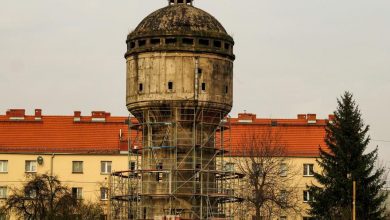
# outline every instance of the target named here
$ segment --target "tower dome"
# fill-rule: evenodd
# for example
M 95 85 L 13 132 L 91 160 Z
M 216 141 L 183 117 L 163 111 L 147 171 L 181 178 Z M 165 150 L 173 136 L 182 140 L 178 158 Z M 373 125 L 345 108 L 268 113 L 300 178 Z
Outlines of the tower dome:
M 144 19 L 140 23 L 127 37 L 127 42 L 128 48 L 126 56 L 152 50 L 155 51 L 167 50 L 201 52 L 211 52 L 220 54 L 234 59 L 232 48 L 234 44 L 233 38 L 229 36 L 222 24 L 218 20 L 208 13 L 192 5 L 192 0 L 169 0 L 169 5 L 154 12 L 149 15 Z

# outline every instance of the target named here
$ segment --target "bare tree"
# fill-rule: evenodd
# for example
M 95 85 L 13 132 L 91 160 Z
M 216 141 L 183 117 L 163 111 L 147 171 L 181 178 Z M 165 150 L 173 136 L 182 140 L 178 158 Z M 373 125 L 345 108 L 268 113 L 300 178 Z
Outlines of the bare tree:
M 240 157 L 236 157 L 236 163 L 239 171 L 246 175 L 243 185 L 242 196 L 244 197 L 246 205 L 252 209 L 256 214 L 256 219 L 270 219 L 274 216 L 294 211 L 299 213 L 297 184 L 294 180 L 298 174 L 287 156 L 286 148 L 282 141 L 280 133 L 277 129 L 267 128 L 265 131 L 249 133 L 242 138 L 242 151 L 238 153 Z
M 60 220 L 87 219 L 85 220 L 99 219 L 103 214 L 103 210 L 100 205 L 88 202 L 86 203 L 74 197 L 68 187 L 62 185 L 58 178 L 55 176 L 51 176 L 47 174 L 35 175 L 36 174 L 27 176 L 27 182 L 20 188 L 12 189 L 12 192 L 5 202 L 5 207 L 0 208 L 0 212 L 5 212 L 14 214 L 22 219 L 35 220 Z

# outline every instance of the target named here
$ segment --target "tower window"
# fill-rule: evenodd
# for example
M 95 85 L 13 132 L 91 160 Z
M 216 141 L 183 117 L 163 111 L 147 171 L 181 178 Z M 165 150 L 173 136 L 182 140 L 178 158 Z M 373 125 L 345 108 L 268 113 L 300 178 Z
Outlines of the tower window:
M 176 38 L 167 38 L 166 40 L 165 38 L 165 43 L 168 44 L 176 44 L 177 40 Z
M 214 43 L 214 47 L 221 48 L 221 41 L 216 41 L 215 39 Z
M 226 43 L 225 42 L 224 47 L 227 51 L 228 50 L 230 49 L 230 44 Z
M 173 82 L 168 82 L 168 90 L 173 90 Z
M 150 42 L 153 46 L 154 45 L 160 44 L 161 40 L 158 38 L 153 38 L 155 39 L 151 39 Z
M 201 86 L 202 91 L 206 91 L 206 83 L 202 83 Z
M 202 69 L 200 68 L 198 68 L 197 71 L 198 74 L 201 74 L 202 73 Z
M 229 92 L 228 87 L 229 86 L 225 86 L 225 94 L 227 94 Z
M 209 46 L 209 44 L 210 44 L 208 39 L 199 39 L 199 44 L 203 46 Z
M 183 44 L 189 45 L 193 45 L 194 41 L 193 39 L 189 38 L 183 38 L 182 41 Z
M 136 48 L 135 47 L 135 42 L 130 42 L 130 49 Z
M 139 40 L 138 42 L 138 46 L 141 47 L 146 45 L 146 40 Z
M 142 92 L 143 90 L 143 84 L 141 82 L 139 85 L 139 91 Z

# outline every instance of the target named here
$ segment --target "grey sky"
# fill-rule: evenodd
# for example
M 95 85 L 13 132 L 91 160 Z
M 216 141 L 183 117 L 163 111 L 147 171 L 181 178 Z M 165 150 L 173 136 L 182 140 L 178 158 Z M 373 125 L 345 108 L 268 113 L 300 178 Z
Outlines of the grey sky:
M 373 139 L 387 142 L 372 141 L 371 147 L 379 145 L 382 160 L 390 161 L 390 39 L 390 0 L 195 0 L 195 5 L 211 13 L 221 22 L 236 41 L 235 83 L 233 116 L 245 110 L 255 113 L 260 117 L 293 118 L 299 113 L 316 113 L 323 119 L 336 108 L 336 99 L 346 90 L 353 92 L 359 104 L 366 122 L 371 125 L 371 135 Z M 4 114 L 7 108 L 26 108 L 30 114 L 34 108 L 42 108 L 45 114 L 72 114 L 74 110 L 82 110 L 85 115 L 94 110 L 105 110 L 117 115 L 126 115 L 125 100 L 125 61 L 123 57 L 126 48 L 125 37 L 146 15 L 168 3 L 164 0 L 0 0 L 0 113 Z

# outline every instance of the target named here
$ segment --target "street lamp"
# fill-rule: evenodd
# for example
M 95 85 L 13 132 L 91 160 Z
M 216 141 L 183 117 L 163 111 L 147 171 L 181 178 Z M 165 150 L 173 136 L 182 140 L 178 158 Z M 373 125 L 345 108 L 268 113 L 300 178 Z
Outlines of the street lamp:
M 350 173 L 347 174 L 348 179 L 351 179 L 353 180 L 353 194 L 352 209 L 352 220 L 356 220 L 356 181 L 352 179 L 352 178 L 352 174 Z

